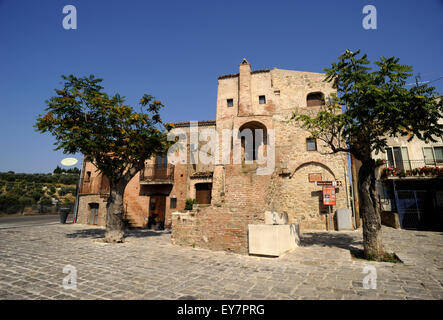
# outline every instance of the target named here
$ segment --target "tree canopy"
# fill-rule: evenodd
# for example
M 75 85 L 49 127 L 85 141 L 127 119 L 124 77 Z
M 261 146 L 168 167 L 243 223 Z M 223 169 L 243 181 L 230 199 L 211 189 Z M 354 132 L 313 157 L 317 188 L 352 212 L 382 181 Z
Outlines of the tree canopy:
M 63 76 L 64 81 L 64 88 L 55 90 L 57 95 L 46 101 L 47 106 L 45 115 L 39 115 L 35 128 L 41 132 L 50 132 L 56 139 L 55 145 L 57 150 L 61 150 L 65 153 L 73 154 L 79 152 L 85 155 L 85 160 L 91 162 L 110 179 L 111 183 L 115 183 L 124 177 L 140 170 L 143 166 L 144 161 L 155 154 L 164 153 L 168 143 L 164 132 L 165 128 L 159 114 L 160 109 L 164 107 L 162 103 L 146 93 L 140 100 L 140 112 L 136 112 L 133 108 L 123 103 L 125 98 L 118 94 L 110 95 L 102 91 L 103 87 L 99 85 L 103 80 L 93 76 L 77 78 L 73 75 Z
M 359 160 L 367 160 L 373 151 L 380 152 L 386 147 L 387 137 L 400 136 L 407 136 L 409 140 L 416 137 L 422 140 L 435 142 L 437 137 L 441 137 L 443 133 L 443 123 L 438 121 L 443 118 L 443 102 L 436 101 L 437 94 L 434 88 L 418 82 L 408 89 L 406 85 L 406 80 L 412 76 L 412 66 L 399 64 L 399 58 L 393 57 L 387 58 L 381 57 L 379 61 L 375 61 L 376 71 L 368 66 L 369 62 L 366 53 L 359 57 L 360 50 L 353 52 L 346 50 L 330 68 L 326 68 L 326 81 L 330 82 L 337 91 L 337 95 L 332 95 L 323 110 L 314 116 L 297 112 L 292 118 L 301 122 L 302 126 L 311 132 L 313 136 L 324 142 L 331 148 L 332 152 L 350 152 Z
M 56 139 L 55 145 L 57 150 L 61 150 L 65 153 L 73 154 L 80 152 L 85 156 L 84 160 L 94 164 L 100 172 L 106 176 L 110 183 L 110 191 L 107 203 L 106 228 L 105 242 L 122 242 L 124 237 L 124 226 L 123 219 L 124 215 L 123 200 L 124 190 L 129 182 L 144 166 L 144 161 L 155 155 L 162 155 L 166 153 L 172 142 L 168 141 L 165 130 L 170 130 L 172 126 L 163 124 L 159 112 L 165 106 L 151 95 L 144 94 L 140 101 L 140 112 L 136 112 L 133 108 L 124 103 L 124 98 L 118 94 L 110 95 L 102 91 L 100 84 L 103 80 L 93 76 L 78 78 L 72 75 L 61 77 L 65 80 L 63 89 L 55 89 L 57 95 L 46 101 L 47 107 L 45 116 L 39 115 L 35 127 L 38 132 L 50 132 Z

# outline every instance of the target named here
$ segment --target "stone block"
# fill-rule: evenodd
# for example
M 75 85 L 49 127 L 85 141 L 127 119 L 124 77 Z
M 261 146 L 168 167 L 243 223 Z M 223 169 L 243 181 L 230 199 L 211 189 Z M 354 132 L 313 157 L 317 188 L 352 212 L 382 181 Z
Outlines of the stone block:
M 249 254 L 271 256 L 277 257 L 288 251 L 297 247 L 300 241 L 299 228 L 298 224 L 274 225 L 265 224 L 255 225 L 250 224 L 248 227 Z
M 400 228 L 400 224 L 398 214 L 394 212 L 384 211 L 382 211 L 381 214 L 381 221 L 383 225 L 398 229 Z
M 289 224 L 288 223 L 288 214 L 286 213 L 280 213 L 273 211 L 274 212 L 268 211 L 266 211 L 265 214 L 265 224 L 274 225 L 274 224 L 279 225 Z
M 338 231 L 343 230 L 353 230 L 353 225 L 351 216 L 351 212 L 349 209 L 345 208 L 341 208 L 336 210 L 337 226 Z

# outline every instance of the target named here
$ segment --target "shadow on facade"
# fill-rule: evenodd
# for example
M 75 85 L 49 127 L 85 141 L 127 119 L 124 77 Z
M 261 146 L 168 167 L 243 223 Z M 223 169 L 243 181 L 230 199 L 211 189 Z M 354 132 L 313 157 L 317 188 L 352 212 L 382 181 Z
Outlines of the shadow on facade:
M 362 240 L 359 240 L 347 234 L 333 234 L 326 232 L 303 232 L 300 238 L 300 246 L 305 247 L 316 245 L 331 247 L 336 247 L 348 250 L 352 250 L 356 249 L 356 246 L 360 248 L 363 244 Z

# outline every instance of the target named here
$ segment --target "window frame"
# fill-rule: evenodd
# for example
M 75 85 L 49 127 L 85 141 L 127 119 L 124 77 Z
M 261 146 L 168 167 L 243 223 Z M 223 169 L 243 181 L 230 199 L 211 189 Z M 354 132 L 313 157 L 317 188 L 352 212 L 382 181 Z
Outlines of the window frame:
M 391 146 L 387 146 L 385 149 L 385 156 L 387 163 L 388 167 L 391 164 L 388 155 L 388 149 L 390 150 L 392 157 L 393 163 L 392 163 L 394 168 L 402 169 L 406 171 L 412 169 L 411 162 L 409 154 L 409 150 L 408 146 L 400 145 L 395 145 Z M 397 159 L 396 154 L 394 151 L 394 148 L 399 148 L 401 159 Z M 403 150 L 406 150 L 407 159 L 404 159 L 403 152 Z M 399 166 L 397 161 L 401 161 L 401 165 Z
M 438 160 L 437 159 L 435 153 L 435 148 L 439 148 L 443 149 L 443 146 L 439 146 L 428 146 L 422 147 L 423 159 L 425 165 L 431 165 L 438 166 L 438 164 L 443 164 L 443 158 Z M 430 163 L 429 164 L 426 160 L 425 153 L 425 149 L 431 149 L 432 151 L 432 162 Z
M 443 152 L 443 147 L 443 146 L 433 146 L 434 158 L 437 165 L 439 164 L 443 164 L 443 156 L 441 159 L 437 159 L 435 152 L 435 148 L 437 148 L 442 149 Z
M 310 138 L 306 138 L 306 150 L 309 151 L 318 151 L 317 143 L 315 138 L 309 137 Z M 315 149 L 309 149 L 309 144 L 308 140 L 313 140 L 315 147 Z
M 259 104 L 266 104 L 266 96 L 264 95 L 260 95 L 258 96 L 259 100 Z M 263 103 L 262 101 L 261 97 L 262 98 L 263 96 Z
M 176 209 L 177 207 L 177 198 L 175 197 L 171 197 L 170 200 L 170 208 L 172 209 Z

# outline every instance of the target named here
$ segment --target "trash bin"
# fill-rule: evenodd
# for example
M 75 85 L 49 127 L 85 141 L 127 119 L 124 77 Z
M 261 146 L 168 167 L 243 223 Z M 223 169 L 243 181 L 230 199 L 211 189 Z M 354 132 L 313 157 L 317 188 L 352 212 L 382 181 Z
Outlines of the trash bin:
M 60 208 L 60 222 L 61 224 L 65 224 L 67 219 L 67 217 L 70 211 L 70 208 Z

